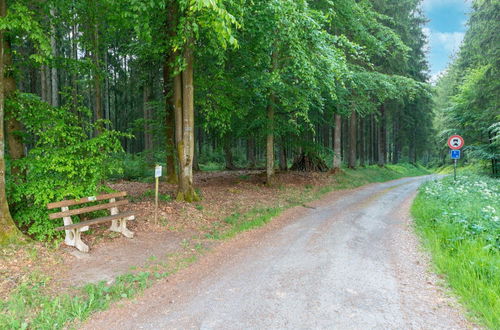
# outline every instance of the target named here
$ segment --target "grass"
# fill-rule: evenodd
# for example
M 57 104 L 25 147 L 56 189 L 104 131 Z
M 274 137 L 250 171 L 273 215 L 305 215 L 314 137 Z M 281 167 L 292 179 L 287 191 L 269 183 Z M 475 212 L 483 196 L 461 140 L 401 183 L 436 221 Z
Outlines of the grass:
M 138 271 L 139 267 L 131 267 L 132 273 L 125 274 L 117 277 L 110 286 L 104 281 L 94 284 L 89 284 L 79 288 L 75 288 L 71 294 L 53 295 L 45 291 L 50 278 L 34 272 L 31 277 L 18 286 L 6 301 L 0 301 L 0 329 L 45 329 L 49 330 L 56 329 L 73 328 L 80 321 L 85 321 L 92 313 L 108 309 L 111 304 L 122 299 L 132 299 L 149 287 L 157 280 L 171 275 L 195 262 L 198 258 L 197 253 L 203 252 L 203 248 L 198 248 L 195 253 L 191 253 L 187 255 L 177 255 L 169 256 L 171 262 L 149 265 L 150 271 Z M 153 262 L 158 258 L 151 256 L 148 261 Z
M 471 312 L 474 319 L 492 329 L 500 329 L 500 196 L 499 181 L 485 176 L 461 174 L 454 183 L 452 176 L 438 181 L 429 182 L 422 187 L 412 207 L 412 213 L 414 217 L 417 231 L 421 236 L 425 246 L 431 252 L 436 271 L 444 275 L 450 287 L 459 297 L 461 301 Z
M 132 298 L 139 294 L 157 280 L 166 277 L 191 264 L 197 260 L 199 254 L 205 251 L 202 244 L 198 243 L 193 247 L 194 253 L 183 254 L 168 256 L 176 261 L 165 265 L 161 263 L 153 264 L 158 261 L 156 256 L 151 256 L 147 259 L 150 263 L 148 271 L 140 271 L 139 267 L 131 267 L 131 273 L 119 276 L 111 286 L 103 282 L 96 284 L 90 284 L 82 288 L 76 288 L 74 294 L 54 296 L 43 291 L 50 279 L 37 275 L 17 287 L 8 300 L 0 302 L 0 329 L 61 329 L 76 321 L 84 321 L 94 312 L 107 309 L 111 303 L 126 298 Z M 336 189 L 354 188 L 372 182 L 381 182 L 408 176 L 429 174 L 424 168 L 407 165 L 389 165 L 385 168 L 371 166 L 354 170 L 345 170 L 342 174 L 334 176 L 331 184 L 319 187 L 309 185 L 302 190 L 290 192 L 285 204 L 267 208 L 257 207 L 245 213 L 234 213 L 219 223 L 215 223 L 206 237 L 217 240 L 231 238 L 244 231 L 263 226 L 286 209 L 295 206 L 317 199 L 327 193 Z M 180 246 L 186 251 L 190 250 L 190 242 L 184 240 Z M 147 191 L 142 198 L 151 198 L 151 192 Z M 287 193 L 285 188 L 282 193 Z

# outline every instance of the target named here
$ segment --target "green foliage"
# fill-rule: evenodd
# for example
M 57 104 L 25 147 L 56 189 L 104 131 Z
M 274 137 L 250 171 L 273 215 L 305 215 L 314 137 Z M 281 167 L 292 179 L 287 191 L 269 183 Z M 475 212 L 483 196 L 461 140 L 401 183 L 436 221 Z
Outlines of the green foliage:
M 426 245 L 432 253 L 434 262 L 439 272 L 444 273 L 449 284 L 461 297 L 465 305 L 469 307 L 480 320 L 491 329 L 496 329 L 500 327 L 500 316 L 498 312 L 500 308 L 500 206 L 500 186 L 498 180 L 479 175 L 465 174 L 459 176 L 456 182 L 450 177 L 430 182 L 421 187 L 420 192 L 412 207 L 412 212 L 415 218 L 417 229 L 423 237 Z
M 37 276 L 32 277 L 29 282 L 25 282 L 18 287 L 8 300 L 0 302 L 0 329 L 63 329 L 71 322 L 75 320 L 85 321 L 93 312 L 107 309 L 112 302 L 125 298 L 132 298 L 150 285 L 150 273 L 144 272 L 135 274 L 127 274 L 117 277 L 115 282 L 109 287 L 104 281 L 97 284 L 88 284 L 75 295 L 62 295 L 54 298 L 43 293 L 48 279 L 43 277 Z
M 446 141 L 451 134 L 461 134 L 465 140 L 465 146 L 464 150 L 471 159 L 483 160 L 485 165 L 489 167 L 493 175 L 500 175 L 500 147 L 499 143 L 500 135 L 499 125 L 500 119 L 499 102 L 500 78 L 498 45 L 500 42 L 500 38 L 497 32 L 500 27 L 498 15 L 500 5 L 499 1 L 473 1 L 473 8 L 468 24 L 469 28 L 465 35 L 463 44 L 456 59 L 448 69 L 445 75 L 439 80 L 435 99 L 436 123 L 438 130 L 436 141 L 437 147 L 441 149 L 442 155 L 447 152 Z
M 114 131 L 105 129 L 103 121 L 91 124 L 86 119 L 89 113 L 85 108 L 79 108 L 80 118 L 66 106 L 55 108 L 42 101 L 36 96 L 29 94 L 18 94 L 7 102 L 7 107 L 26 128 L 25 142 L 31 146 L 26 157 L 12 162 L 12 166 L 17 168 L 22 172 L 18 177 L 11 177 L 9 184 L 9 197 L 14 218 L 20 226 L 27 228 L 28 233 L 38 239 L 53 238 L 56 234 L 52 229 L 61 224 L 60 220 L 52 221 L 48 219 L 46 205 L 52 202 L 94 195 L 106 189 L 102 184 L 109 175 L 120 170 L 111 159 L 111 154 L 122 150 L 119 138 L 127 135 Z M 98 129 L 102 132 L 89 139 Z

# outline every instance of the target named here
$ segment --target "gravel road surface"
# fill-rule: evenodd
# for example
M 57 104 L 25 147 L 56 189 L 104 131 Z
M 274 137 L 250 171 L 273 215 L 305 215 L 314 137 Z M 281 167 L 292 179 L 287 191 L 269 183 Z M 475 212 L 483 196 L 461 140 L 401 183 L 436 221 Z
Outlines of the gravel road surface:
M 156 284 L 138 299 L 118 304 L 108 311 L 97 314 L 82 327 L 89 329 L 460 329 L 474 327 L 464 319 L 460 306 L 438 284 L 441 280 L 429 270 L 428 257 L 421 250 L 411 226 L 409 207 L 419 185 L 431 177 L 418 177 L 365 186 L 354 190 L 334 192 L 317 202 L 304 207 L 298 207 L 287 211 L 267 227 L 250 232 L 224 243 L 196 264 Z

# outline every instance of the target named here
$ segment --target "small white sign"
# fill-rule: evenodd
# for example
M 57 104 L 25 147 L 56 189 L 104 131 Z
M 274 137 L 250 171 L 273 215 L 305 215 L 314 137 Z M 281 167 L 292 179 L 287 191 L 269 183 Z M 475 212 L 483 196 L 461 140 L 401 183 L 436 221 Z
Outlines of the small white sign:
M 157 165 L 155 168 L 155 178 L 161 177 L 162 175 L 162 166 Z

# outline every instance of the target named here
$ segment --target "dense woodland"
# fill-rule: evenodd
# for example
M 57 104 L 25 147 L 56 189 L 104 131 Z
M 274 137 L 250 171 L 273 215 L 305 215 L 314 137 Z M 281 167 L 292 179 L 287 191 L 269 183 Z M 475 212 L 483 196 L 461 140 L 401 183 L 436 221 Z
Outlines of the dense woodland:
M 500 28 L 500 1 L 475 1 L 473 5 L 473 9 L 468 22 L 469 27 L 460 50 L 453 62 L 438 82 L 435 93 L 435 126 L 438 133 L 436 137 L 438 143 L 451 134 L 460 133 L 466 141 L 465 152 L 469 158 L 480 160 L 491 169 L 492 174 L 497 177 L 500 173 L 500 36 L 498 32 Z M 441 157 L 447 157 L 447 149 L 441 148 Z
M 498 1 L 475 1 L 463 50 L 437 86 L 437 120 L 433 114 L 433 89 L 428 83 L 428 67 L 424 52 L 426 40 L 422 30 L 426 20 L 420 9 L 420 0 L 167 0 L 161 1 L 117 0 L 48 0 L 42 1 L 0 0 L 0 240 L 17 235 L 16 225 L 35 237 L 53 236 L 45 208 L 48 202 L 91 195 L 103 189 L 102 182 L 123 171 L 124 161 L 139 158 L 148 164 L 163 163 L 166 168 L 166 180 L 178 183 L 177 200 L 194 201 L 199 198 L 193 185 L 193 173 L 206 163 L 223 163 L 226 168 L 263 168 L 270 186 L 276 170 L 330 170 L 335 174 L 343 165 L 353 168 L 366 165 L 405 162 L 432 164 L 444 161 L 445 140 L 444 121 L 453 120 L 455 132 L 464 134 L 468 142 L 475 141 L 474 157 L 488 158 L 494 165 L 498 156 L 498 85 Z

